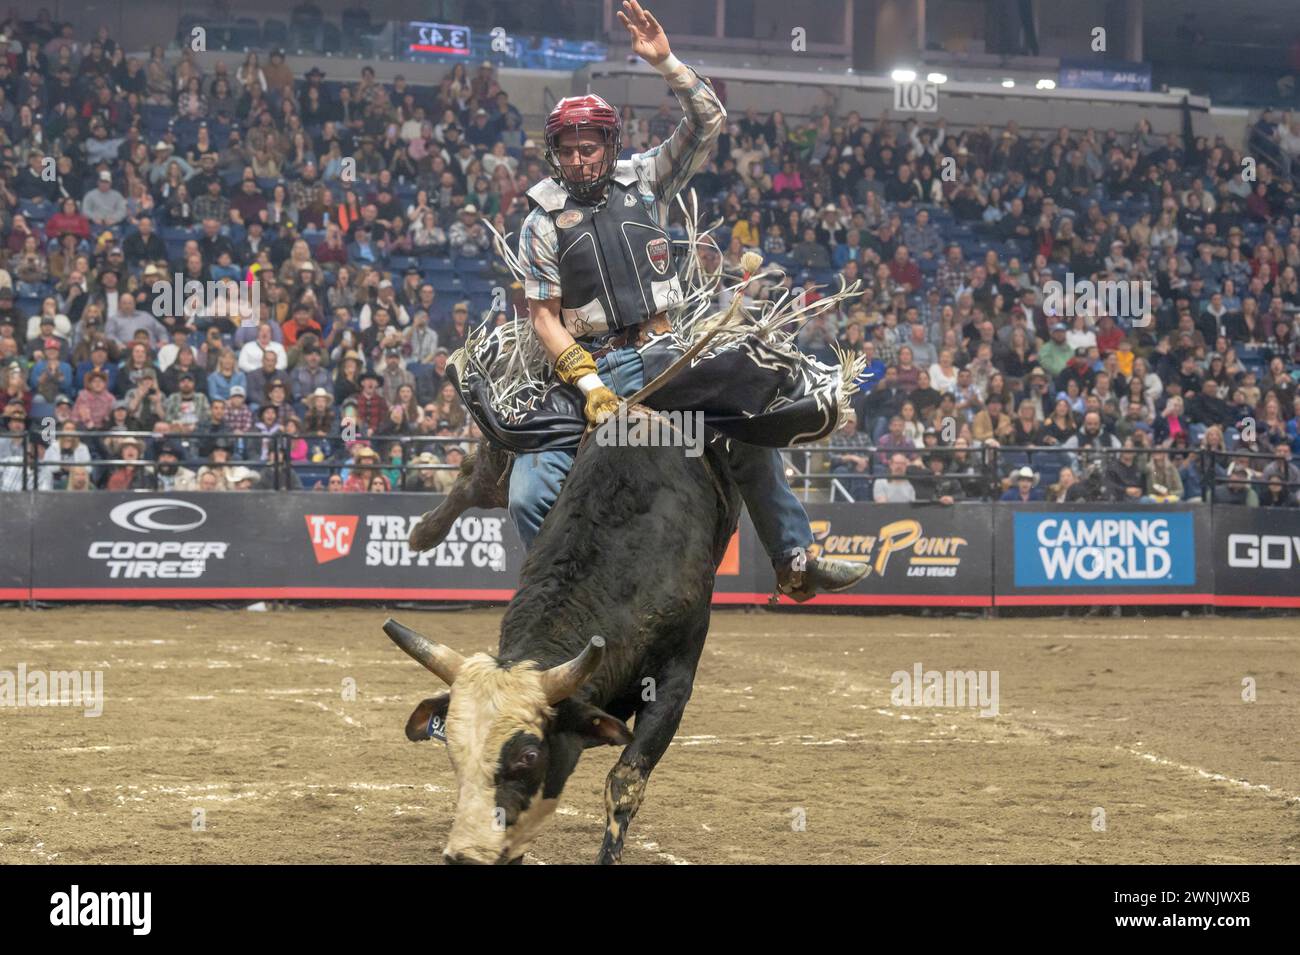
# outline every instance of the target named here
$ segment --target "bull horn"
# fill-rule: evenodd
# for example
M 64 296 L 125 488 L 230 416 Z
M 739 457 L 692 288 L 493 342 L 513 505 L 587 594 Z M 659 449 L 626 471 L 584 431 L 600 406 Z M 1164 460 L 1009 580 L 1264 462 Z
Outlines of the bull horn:
M 464 661 L 463 657 L 452 649 L 429 640 L 420 634 L 390 618 L 383 625 L 383 630 L 393 641 L 399 647 L 414 659 L 433 673 L 449 686 L 453 684 Z
M 590 637 L 588 644 L 578 656 L 567 662 L 550 668 L 542 673 L 542 684 L 549 705 L 554 704 L 571 696 L 586 683 L 599 666 L 604 656 L 606 641 L 601 635 Z

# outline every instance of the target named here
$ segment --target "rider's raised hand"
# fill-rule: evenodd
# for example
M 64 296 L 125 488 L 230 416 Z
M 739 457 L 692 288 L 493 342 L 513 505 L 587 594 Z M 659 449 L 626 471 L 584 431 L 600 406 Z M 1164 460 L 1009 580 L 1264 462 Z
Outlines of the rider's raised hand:
M 656 65 L 666 59 L 671 53 L 668 41 L 662 27 L 651 13 L 643 8 L 637 0 L 623 0 L 623 10 L 616 13 L 630 34 L 633 51 L 652 65 Z

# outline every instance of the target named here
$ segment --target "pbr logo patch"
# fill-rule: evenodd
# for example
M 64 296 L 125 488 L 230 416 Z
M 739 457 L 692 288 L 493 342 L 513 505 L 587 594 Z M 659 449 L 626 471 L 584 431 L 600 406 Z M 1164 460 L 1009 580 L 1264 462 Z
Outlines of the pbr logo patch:
M 646 253 L 653 268 L 660 274 L 665 274 L 668 268 L 669 260 L 669 244 L 667 238 L 659 237 L 649 241 L 646 246 Z
M 555 221 L 557 228 L 565 229 L 573 227 L 582 221 L 583 215 L 579 210 L 568 210 L 560 214 Z
M 629 193 L 625 195 L 624 203 L 626 207 L 631 207 L 635 205 L 637 201 L 636 197 L 633 193 Z

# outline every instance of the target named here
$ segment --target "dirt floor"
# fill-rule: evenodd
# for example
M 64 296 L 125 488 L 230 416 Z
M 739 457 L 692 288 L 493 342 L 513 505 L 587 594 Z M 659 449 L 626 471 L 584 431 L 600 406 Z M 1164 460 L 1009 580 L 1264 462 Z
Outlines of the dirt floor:
M 658 767 L 628 838 L 625 863 L 1140 863 L 1300 863 L 1300 620 L 1199 617 L 977 620 L 718 611 L 680 734 Z M 145 863 L 242 862 L 426 863 L 438 860 L 453 809 L 452 773 L 440 743 L 407 743 L 402 729 L 414 704 L 437 688 L 436 680 L 394 647 L 380 630 L 384 609 L 238 611 L 82 607 L 39 611 L 0 609 L 0 670 L 104 670 L 105 706 L 98 719 L 69 708 L 0 708 L 0 863 Z M 617 751 L 592 749 L 568 784 L 557 815 L 527 857 L 531 863 L 579 863 L 593 860 L 603 832 L 602 786 Z M 918 663 L 926 670 L 990 670 L 999 673 L 999 715 L 981 718 L 976 709 L 894 706 L 890 676 Z M 396 611 L 396 618 L 465 652 L 494 649 L 500 611 Z M 1241 699 L 1246 676 L 1256 682 L 1257 701 Z M 356 700 L 343 699 L 346 680 L 355 680 Z

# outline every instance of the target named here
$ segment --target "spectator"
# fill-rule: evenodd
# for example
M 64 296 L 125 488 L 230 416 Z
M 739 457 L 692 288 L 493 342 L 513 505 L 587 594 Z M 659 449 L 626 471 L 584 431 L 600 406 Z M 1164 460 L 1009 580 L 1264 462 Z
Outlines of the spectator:
M 148 479 L 144 465 L 140 463 L 143 445 L 138 438 L 128 437 L 121 440 L 116 453 L 124 463 L 112 467 L 108 475 L 104 486 L 106 490 L 115 491 L 140 490 L 148 488 Z
M 103 229 L 115 227 L 126 218 L 127 212 L 126 200 L 113 186 L 113 177 L 109 171 L 102 171 L 98 174 L 96 188 L 84 196 L 82 202 L 82 213 L 88 219 L 92 226 Z
M 263 322 L 257 328 L 256 337 L 241 348 L 238 360 L 238 368 L 246 373 L 260 371 L 265 373 L 286 370 L 288 362 L 287 353 L 283 345 L 274 340 L 272 328 L 269 323 Z M 270 354 L 275 360 L 270 364 L 265 357 Z
M 1250 507 L 1260 507 L 1259 497 L 1250 483 L 1253 475 L 1247 466 L 1234 461 L 1227 469 L 1226 480 L 1216 485 L 1211 492 L 1213 503 Z
M 1130 438 L 1125 441 L 1119 454 L 1110 456 L 1105 466 L 1105 488 L 1109 499 L 1116 502 L 1137 501 L 1147 492 L 1148 481 L 1142 463 L 1138 461 L 1133 440 Z
M 1004 502 L 1016 502 L 1023 503 L 1045 501 L 1044 492 L 1038 486 L 1040 477 L 1030 466 L 1023 466 L 1011 474 L 1011 485 L 1002 493 L 1000 500 Z
M 879 478 L 874 482 L 873 499 L 876 503 L 912 503 L 916 501 L 916 491 L 910 480 L 906 477 L 909 461 L 908 457 L 902 453 L 895 453 L 888 459 L 888 477 Z

